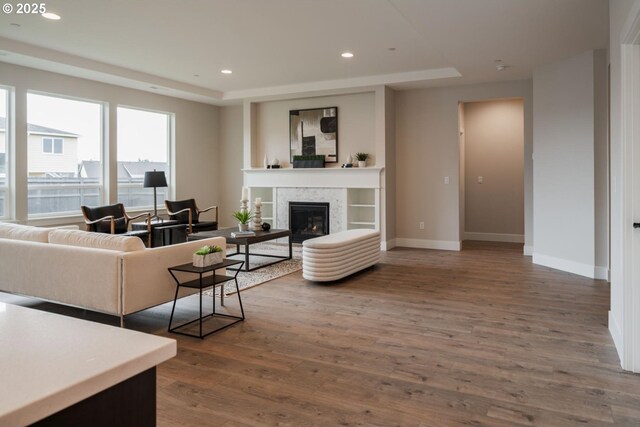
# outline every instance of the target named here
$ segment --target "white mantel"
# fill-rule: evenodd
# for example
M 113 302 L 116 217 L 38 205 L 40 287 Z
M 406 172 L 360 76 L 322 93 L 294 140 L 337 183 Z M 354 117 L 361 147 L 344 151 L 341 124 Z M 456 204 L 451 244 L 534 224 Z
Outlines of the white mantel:
M 244 185 L 248 187 L 302 187 L 325 188 L 373 188 L 378 189 L 382 188 L 381 179 L 384 168 L 378 167 L 367 167 L 363 168 L 295 168 L 267 169 L 261 168 L 243 169 L 244 177 Z

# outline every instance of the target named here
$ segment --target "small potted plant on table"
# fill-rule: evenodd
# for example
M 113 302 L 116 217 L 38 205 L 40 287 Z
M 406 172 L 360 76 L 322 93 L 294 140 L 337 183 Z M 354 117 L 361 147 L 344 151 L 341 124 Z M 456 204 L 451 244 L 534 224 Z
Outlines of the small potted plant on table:
M 355 156 L 358 162 L 358 166 L 359 168 L 363 168 L 366 167 L 366 160 L 368 159 L 369 155 L 370 154 L 366 153 L 359 152 L 355 154 Z
M 249 226 L 249 223 L 253 216 L 252 212 L 250 210 L 246 210 L 242 209 L 244 210 L 237 211 L 233 213 L 233 217 L 237 220 L 238 220 L 239 231 L 247 231 Z
M 212 265 L 221 263 L 223 260 L 223 251 L 221 247 L 217 246 L 212 246 L 208 245 L 201 248 L 193 254 L 193 267 L 204 267 Z

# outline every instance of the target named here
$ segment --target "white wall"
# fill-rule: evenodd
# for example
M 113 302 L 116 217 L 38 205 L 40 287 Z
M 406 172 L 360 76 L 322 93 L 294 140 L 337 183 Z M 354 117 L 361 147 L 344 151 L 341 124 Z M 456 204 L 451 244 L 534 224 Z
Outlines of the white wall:
M 524 242 L 524 104 L 522 99 L 502 100 L 464 103 L 464 184 L 465 202 L 464 207 L 465 229 L 464 239 Z M 482 176 L 482 183 L 478 182 Z
M 385 88 L 385 169 L 383 172 L 384 180 L 383 199 L 385 207 L 384 211 L 386 216 L 382 219 L 385 221 L 385 235 L 386 245 L 388 249 L 394 247 L 396 243 L 396 174 L 396 143 L 395 139 L 396 133 L 395 122 L 396 124 L 395 101 L 395 91 L 389 88 Z
M 525 154 L 532 141 L 530 122 L 531 118 L 532 92 L 531 80 L 402 91 L 396 92 L 396 217 L 397 245 L 451 249 L 460 249 L 459 194 L 459 165 L 458 110 L 460 102 L 520 97 L 524 99 L 525 128 Z M 525 196 L 532 182 L 527 167 L 528 157 L 525 161 Z M 531 199 L 525 197 L 525 210 L 531 209 Z M 425 221 L 425 230 L 420 230 L 418 224 Z M 531 244 L 531 236 L 525 235 L 526 244 Z M 445 176 L 449 176 L 450 184 L 446 185 L 443 180 Z M 525 214 L 525 222 L 532 216 Z
M 242 106 L 220 107 L 220 150 L 218 154 L 220 173 L 220 203 L 219 222 L 220 228 L 236 226 L 237 221 L 232 218 L 232 213 L 240 208 L 241 191 L 243 182 L 243 175 L 242 171 L 243 163 L 243 110 Z
M 533 262 L 590 277 L 596 277 L 595 250 L 595 159 L 596 143 L 596 115 L 595 108 L 596 66 L 603 66 L 602 61 L 596 61 L 593 50 L 574 57 L 538 68 L 534 72 L 533 80 L 534 90 L 534 186 L 534 249 Z
M 262 102 L 256 104 L 255 119 L 255 148 L 252 152 L 251 167 L 263 167 L 263 161 L 265 154 L 270 159 L 277 157 L 283 166 L 289 165 L 289 110 L 329 107 L 338 106 L 338 162 L 325 165 L 329 167 L 340 167 L 349 153 L 366 152 L 370 154 L 372 159 L 367 161 L 370 166 L 375 164 L 375 98 L 373 92 L 365 93 Z
M 174 174 L 173 181 L 177 198 L 195 198 L 199 206 L 204 207 L 219 203 L 220 183 L 219 171 L 218 116 L 218 107 L 140 91 L 5 63 L 0 63 L 0 84 L 14 87 L 16 95 L 16 139 L 15 166 L 16 176 L 14 182 L 16 195 L 15 218 L 20 221 L 26 221 L 27 217 L 27 109 L 26 105 L 27 91 L 31 90 L 104 102 L 108 103 L 108 113 L 109 121 L 107 127 L 110 142 L 108 156 L 115 159 L 117 155 L 116 148 L 116 107 L 121 105 L 174 113 L 176 121 L 175 132 Z M 112 190 L 109 199 L 113 203 L 116 199 L 116 167 L 113 161 L 107 179 Z M 37 224 L 54 224 L 62 221 L 33 221 Z M 74 222 L 68 218 L 61 222 Z M 81 219 L 80 214 L 75 220 Z

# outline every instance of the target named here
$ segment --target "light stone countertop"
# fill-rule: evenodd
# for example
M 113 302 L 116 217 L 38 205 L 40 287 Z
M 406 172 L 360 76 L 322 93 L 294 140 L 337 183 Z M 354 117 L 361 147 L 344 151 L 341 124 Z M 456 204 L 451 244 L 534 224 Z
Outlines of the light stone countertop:
M 4 303 L 0 303 L 0 427 L 27 425 L 44 418 L 114 385 L 149 369 L 175 356 L 177 347 L 175 340 Z

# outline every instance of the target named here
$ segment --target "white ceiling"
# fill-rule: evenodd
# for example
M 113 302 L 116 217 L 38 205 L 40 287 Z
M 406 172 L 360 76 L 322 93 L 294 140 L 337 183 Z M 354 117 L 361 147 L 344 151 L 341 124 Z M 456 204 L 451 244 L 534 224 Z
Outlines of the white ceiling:
M 604 0 L 47 0 L 46 7 L 62 16 L 61 21 L 51 21 L 35 15 L 0 14 L 0 61 L 29 66 L 215 104 L 241 99 L 363 87 L 380 84 L 401 88 L 519 79 L 530 77 L 534 67 L 592 49 L 605 48 L 608 40 L 608 2 Z M 508 66 L 504 72 L 495 71 L 496 58 Z M 339 54 L 347 49 L 355 53 L 354 59 L 344 59 Z M 233 69 L 233 75 L 220 74 L 222 68 Z

